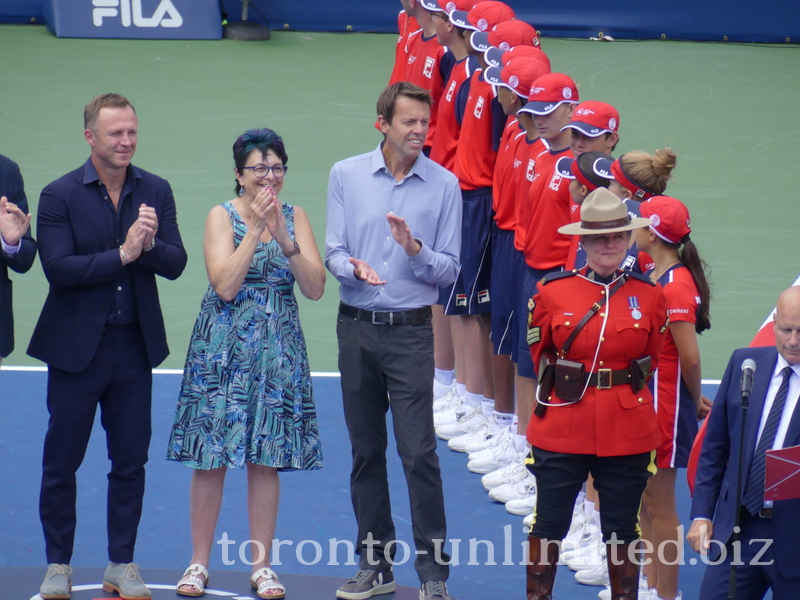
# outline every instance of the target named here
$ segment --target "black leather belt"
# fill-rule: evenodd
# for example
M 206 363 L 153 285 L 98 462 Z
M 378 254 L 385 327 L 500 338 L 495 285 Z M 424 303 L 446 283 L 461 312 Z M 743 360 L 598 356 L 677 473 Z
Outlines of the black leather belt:
M 341 302 L 339 308 L 339 313 L 347 317 L 355 319 L 357 321 L 367 321 L 377 325 L 423 325 L 431 316 L 431 310 L 430 306 L 404 311 L 388 312 L 372 311 L 351 306 Z
M 607 369 L 600 369 L 595 373 L 590 373 L 588 382 L 589 386 L 595 387 L 598 389 L 610 389 L 612 386 L 630 383 L 630 368 L 617 370 Z

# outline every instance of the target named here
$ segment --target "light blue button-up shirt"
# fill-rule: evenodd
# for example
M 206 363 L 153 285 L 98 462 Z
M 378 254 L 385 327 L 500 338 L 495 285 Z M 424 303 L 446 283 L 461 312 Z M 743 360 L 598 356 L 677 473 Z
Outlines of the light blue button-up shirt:
M 434 304 L 438 298 L 437 286 L 447 286 L 455 281 L 459 267 L 461 220 L 461 193 L 455 176 L 423 154 L 419 155 L 408 175 L 399 182 L 387 168 L 380 145 L 373 152 L 353 157 L 336 163 L 331 170 L 327 197 L 326 266 L 340 283 L 340 297 L 346 304 L 370 310 L 391 311 L 408 310 Z M 413 237 L 423 246 L 417 255 L 410 258 L 394 239 L 386 215 L 391 213 L 405 219 Z M 366 261 L 386 283 L 378 287 L 356 279 L 349 257 Z

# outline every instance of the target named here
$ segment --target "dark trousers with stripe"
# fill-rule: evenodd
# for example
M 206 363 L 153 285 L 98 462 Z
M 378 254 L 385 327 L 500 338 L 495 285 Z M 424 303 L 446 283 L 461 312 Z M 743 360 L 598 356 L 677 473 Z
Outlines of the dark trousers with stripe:
M 360 556 L 360 569 L 388 570 L 396 555 L 395 530 L 392 518 L 387 474 L 386 453 L 388 443 L 386 413 L 391 407 L 394 432 L 408 488 L 413 535 L 417 552 L 415 567 L 421 582 L 447 580 L 449 572 L 448 556 L 442 552 L 446 531 L 442 485 L 432 417 L 433 335 L 430 320 L 420 325 L 378 325 L 339 314 L 337 324 L 340 369 L 345 418 L 352 447 L 351 497 L 358 527 L 356 551 Z M 441 560 L 437 561 L 437 546 Z
M 581 487 L 591 473 L 600 499 L 601 513 L 601 527 L 604 540 L 610 541 L 614 535 L 619 542 L 631 542 L 639 539 L 638 516 L 642 496 L 649 478 L 654 472 L 651 468 L 654 457 L 654 452 L 633 455 L 602 457 L 593 455 L 553 452 L 532 446 L 532 460 L 528 458 L 528 468 L 536 476 L 537 488 L 537 503 L 534 523 L 531 535 L 552 540 L 562 540 L 569 530 L 574 504 Z
M 78 374 L 48 367 L 47 405 L 50 417 L 44 444 L 42 481 L 40 497 L 40 516 L 44 532 L 48 563 L 69 563 L 72 555 L 76 523 L 76 473 L 83 460 L 92 429 L 98 404 L 101 411 L 101 422 L 106 434 L 108 454 L 111 464 L 108 479 L 107 519 L 109 560 L 120 563 L 132 563 L 145 486 L 145 466 L 151 434 L 151 412 L 152 374 L 140 328 L 138 324 L 110 326 L 103 333 L 98 349 L 88 367 Z

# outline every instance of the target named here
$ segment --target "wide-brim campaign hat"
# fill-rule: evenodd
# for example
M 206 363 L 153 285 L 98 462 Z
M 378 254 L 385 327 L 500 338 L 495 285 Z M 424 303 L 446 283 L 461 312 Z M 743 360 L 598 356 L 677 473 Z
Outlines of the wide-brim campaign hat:
M 650 219 L 638 217 L 631 217 L 625 204 L 619 197 L 605 188 L 601 187 L 590 193 L 585 199 L 580 209 L 580 221 L 560 227 L 557 232 L 568 235 L 596 235 L 621 232 L 650 226 Z

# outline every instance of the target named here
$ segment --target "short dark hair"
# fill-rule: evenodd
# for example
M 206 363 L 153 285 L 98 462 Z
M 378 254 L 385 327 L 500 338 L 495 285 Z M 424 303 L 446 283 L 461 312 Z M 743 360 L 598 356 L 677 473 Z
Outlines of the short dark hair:
M 119 108 L 130 107 L 136 113 L 135 109 L 128 99 L 121 95 L 113 93 L 107 93 L 96 97 L 84 108 L 84 129 L 91 129 L 96 123 L 100 110 L 106 107 Z
M 266 155 L 269 150 L 272 150 L 281 160 L 285 166 L 288 162 L 288 156 L 286 152 L 282 138 L 277 133 L 270 129 L 266 128 L 248 130 L 237 138 L 233 145 L 233 156 L 237 173 L 242 174 L 249 155 L 255 150 L 259 150 L 262 155 Z M 234 190 L 237 195 L 242 188 L 237 179 Z
M 383 116 L 387 123 L 391 123 L 395 110 L 398 97 L 403 96 L 422 102 L 427 103 L 429 107 L 433 105 L 433 99 L 428 91 L 407 81 L 401 81 L 387 87 L 381 94 L 377 102 L 377 112 L 378 116 Z

